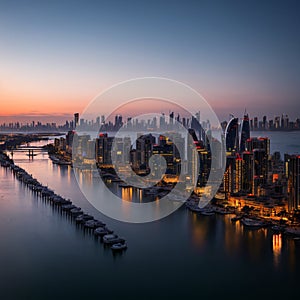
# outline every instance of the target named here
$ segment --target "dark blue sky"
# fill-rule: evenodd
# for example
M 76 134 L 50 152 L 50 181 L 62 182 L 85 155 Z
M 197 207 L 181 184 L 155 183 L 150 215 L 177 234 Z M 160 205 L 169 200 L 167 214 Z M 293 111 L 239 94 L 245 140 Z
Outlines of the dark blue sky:
M 299 117 L 300 67 L 299 57 L 300 49 L 300 6 L 297 1 L 96 1 L 0 1 L 0 97 L 14 104 L 16 111 L 4 107 L 2 114 L 18 114 L 71 113 L 82 110 L 95 95 L 105 88 L 120 81 L 143 76 L 161 76 L 181 81 L 193 87 L 203 95 L 221 117 L 227 117 L 229 113 L 242 114 L 246 106 L 251 116 L 266 114 L 271 117 L 282 112 L 288 113 L 292 118 Z

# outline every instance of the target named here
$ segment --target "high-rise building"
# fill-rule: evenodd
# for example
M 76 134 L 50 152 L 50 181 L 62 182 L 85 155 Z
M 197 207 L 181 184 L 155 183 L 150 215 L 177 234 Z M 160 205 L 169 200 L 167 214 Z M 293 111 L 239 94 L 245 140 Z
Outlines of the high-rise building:
M 268 157 L 264 149 L 254 149 L 253 152 L 253 181 L 254 187 L 253 192 L 256 196 L 258 193 L 258 188 L 267 183 L 268 179 Z
M 112 153 L 113 163 L 118 165 L 120 168 L 120 166 L 124 166 L 124 164 L 129 164 L 130 162 L 131 138 L 130 140 L 130 137 L 115 137 L 113 142 L 114 142 L 112 150 Z
M 86 158 L 95 160 L 95 140 L 89 140 L 87 141 L 86 154 Z
M 110 137 L 109 138 L 107 134 L 100 133 L 102 134 L 99 134 L 99 138 L 96 139 L 96 160 L 100 167 L 111 167 L 112 161 L 112 148 L 114 137 Z
M 174 157 L 174 150 L 172 142 L 167 144 L 161 145 L 154 145 L 153 148 L 153 154 L 158 155 L 159 155 L 165 159 L 166 165 L 166 174 L 176 174 L 176 171 Z
M 262 138 L 258 138 L 249 138 L 246 142 L 246 149 L 253 153 L 253 180 L 252 193 L 258 194 L 259 190 L 259 187 L 267 183 L 268 183 L 269 162 L 270 158 L 270 140 L 266 137 Z
M 241 153 L 245 151 L 246 147 L 246 142 L 250 137 L 250 127 L 249 118 L 248 114 L 245 113 L 242 121 L 241 130 L 240 148 L 241 149 L 239 149 Z
M 160 129 L 162 129 L 162 130 L 166 128 L 166 125 L 165 116 L 163 112 L 162 115 L 160 117 Z
M 75 132 L 72 129 L 70 132 L 69 130 L 66 136 L 66 148 L 67 152 L 72 153 L 72 148 L 73 140 Z
M 276 116 L 274 120 L 274 125 L 275 129 L 279 129 L 280 127 L 280 117 L 278 116 Z
M 258 137 L 254 137 L 246 140 L 246 149 L 251 152 L 255 149 L 261 149 L 265 150 L 267 156 L 268 155 L 269 157 L 270 153 L 270 139 L 267 137 L 262 137 L 256 138 Z
M 258 129 L 258 117 L 254 117 L 254 124 L 253 125 L 255 130 Z
M 228 123 L 225 132 L 226 144 L 226 148 L 227 152 L 233 152 L 233 151 L 237 152 L 239 149 L 239 129 L 238 118 L 234 118 L 234 116 Z
M 142 135 L 137 138 L 136 142 L 136 146 L 137 164 L 138 165 L 140 170 L 144 170 L 148 173 L 149 167 L 149 160 L 152 154 L 153 149 L 153 145 L 155 144 L 156 139 L 152 134 L 148 134 L 146 135 Z
M 198 140 L 197 136 L 194 129 L 189 129 L 187 144 L 187 157 L 188 163 L 187 167 L 187 172 L 191 177 L 193 183 L 196 183 L 196 189 L 203 187 L 206 185 L 210 173 L 211 167 L 211 154 L 210 150 L 209 143 L 205 144 L 202 140 Z
M 289 211 L 300 210 L 300 155 L 285 155 L 286 171 L 286 172 L 288 179 L 288 205 Z
M 191 123 L 191 129 L 193 129 L 197 135 L 197 139 L 200 140 L 205 141 L 206 137 L 206 135 L 205 131 L 203 127 L 194 116 L 192 116 Z
M 169 124 L 172 125 L 173 125 L 174 121 L 174 112 L 171 112 L 169 116 Z
M 76 128 L 78 126 L 79 122 L 79 113 L 75 113 L 74 116 L 74 127 Z
M 237 193 L 241 191 L 242 189 L 242 183 L 243 175 L 242 177 L 243 167 L 243 163 L 242 158 L 238 155 L 240 154 L 232 154 L 234 155 L 229 155 L 227 156 L 226 165 L 226 170 L 224 174 L 223 181 L 223 185 L 224 191 L 226 194 Z
M 243 160 L 243 164 L 242 177 L 243 178 L 242 183 L 242 190 L 247 193 L 252 193 L 253 191 L 253 153 L 248 151 L 244 151 L 242 155 Z
M 223 188 L 226 195 L 231 195 L 229 194 L 233 193 L 234 187 L 235 175 L 234 177 L 235 167 L 235 155 L 228 155 L 226 161 L 226 169 L 223 178 Z
M 267 129 L 267 123 L 268 125 L 267 118 L 266 116 L 263 116 L 263 120 L 262 123 L 263 121 L 263 126 L 262 126 L 264 130 Z

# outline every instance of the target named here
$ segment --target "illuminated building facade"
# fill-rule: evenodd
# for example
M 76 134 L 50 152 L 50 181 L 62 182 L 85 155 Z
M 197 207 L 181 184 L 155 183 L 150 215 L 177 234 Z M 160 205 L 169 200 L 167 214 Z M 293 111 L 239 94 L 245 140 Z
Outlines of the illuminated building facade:
M 300 210 L 300 155 L 285 155 L 286 171 L 287 176 L 288 180 L 288 207 L 290 211 Z
M 250 137 L 250 126 L 248 113 L 247 115 L 246 112 L 242 121 L 241 128 L 241 134 L 240 145 L 239 149 L 241 153 L 245 151 L 246 149 L 246 142 Z
M 102 133 L 98 136 L 100 137 L 96 139 L 96 160 L 100 167 L 111 167 L 112 161 L 111 152 L 114 138 L 112 137 L 108 137 L 107 133 L 103 134 Z

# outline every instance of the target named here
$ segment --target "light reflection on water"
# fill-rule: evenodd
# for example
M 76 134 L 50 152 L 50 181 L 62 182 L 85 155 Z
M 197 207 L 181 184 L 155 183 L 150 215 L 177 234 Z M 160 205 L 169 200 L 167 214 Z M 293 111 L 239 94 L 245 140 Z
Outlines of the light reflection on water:
M 281 254 L 282 248 L 282 235 L 280 234 L 275 234 L 273 235 L 272 244 L 273 248 L 272 246 L 274 257 L 274 263 L 276 267 L 279 265 L 279 259 Z
M 268 239 L 270 235 L 266 229 L 252 230 L 245 229 L 239 221 L 235 222 L 231 222 L 232 215 L 221 216 L 222 220 L 222 235 L 217 233 L 224 243 L 224 249 L 229 253 L 238 253 L 241 247 L 243 247 L 243 243 L 247 245 L 246 250 L 253 259 L 258 259 L 264 250 L 264 240 Z M 59 166 L 52 163 L 48 158 L 47 154 L 38 155 L 33 159 L 28 157 L 23 153 L 15 153 L 14 156 L 16 163 L 27 169 L 29 165 L 36 178 L 50 178 L 44 174 L 49 174 L 56 173 L 57 183 L 60 181 L 59 178 L 63 178 L 67 180 L 68 185 L 74 185 L 74 178 L 73 174 L 74 170 L 69 166 Z M 192 220 L 191 235 L 193 244 L 198 250 L 202 249 L 205 245 L 209 235 L 214 233 L 209 230 L 209 223 L 217 217 L 215 216 L 212 217 L 200 216 L 194 213 L 188 212 Z M 143 195 L 142 190 L 130 187 L 119 187 L 117 182 L 111 182 L 106 184 L 114 193 L 126 201 L 132 202 L 141 202 L 147 200 Z M 76 170 L 80 183 L 90 187 L 94 187 L 100 178 L 94 175 L 92 171 L 86 170 Z M 274 260 L 274 266 L 278 267 L 282 248 L 282 241 L 283 237 L 280 235 L 271 235 L 272 241 L 272 252 Z M 289 249 L 292 253 L 296 250 L 293 242 L 289 241 L 290 244 Z M 54 189 L 62 190 L 61 195 L 64 195 L 64 189 L 60 186 L 55 185 Z M 295 260 L 295 256 L 291 253 L 290 259 L 291 265 Z M 40 169 L 38 161 L 43 161 L 43 167 Z M 42 180 L 42 183 L 51 186 L 50 182 Z M 129 207 L 124 204 L 123 209 L 125 210 Z
M 161 286 L 156 288 L 173 298 L 199 295 L 199 287 L 203 296 L 210 296 L 213 289 L 216 295 L 223 296 L 235 278 L 235 292 L 255 296 L 260 292 L 257 283 L 261 282 L 275 288 L 274 296 L 283 295 L 287 296 L 290 292 L 286 287 L 297 283 L 300 274 L 299 267 L 300 250 L 293 241 L 283 236 L 275 236 L 266 229 L 252 231 L 244 228 L 240 222 L 231 222 L 231 215 L 200 216 L 187 210 L 183 207 L 170 216 L 159 221 L 146 224 L 127 224 L 115 221 L 100 214 L 85 200 L 78 187 L 71 166 L 55 166 L 46 155 L 39 155 L 30 160 L 23 154 L 15 154 L 16 163 L 34 175 L 40 181 L 106 223 L 120 235 L 126 237 L 129 247 L 124 255 L 113 257 L 110 249 L 105 249 L 95 241 L 91 235 L 75 226 L 74 222 L 61 214 L 47 203 L 39 200 L 27 189 L 13 178 L 10 171 L 0 168 L 0 237 L 7 247 L 1 247 L 0 252 L 1 265 L 0 280 L 6 283 L 1 289 L 20 290 L 20 299 L 35 293 L 35 299 L 46 299 L 42 295 L 45 288 L 49 288 L 48 283 L 54 280 L 65 284 L 61 285 L 51 285 L 48 299 L 58 298 L 53 294 L 56 290 L 59 296 L 65 295 L 65 299 L 83 297 L 87 294 L 94 298 L 99 298 L 99 281 L 104 287 L 114 289 L 116 295 L 121 296 L 132 291 L 141 295 L 145 289 L 149 290 L 149 282 L 153 281 L 153 273 L 157 282 L 163 282 L 167 286 L 172 285 L 172 289 Z M 140 191 L 132 189 L 121 189 L 115 182 L 110 185 L 117 193 L 130 201 L 139 201 L 142 196 Z M 91 172 L 83 171 L 79 178 L 91 185 L 98 183 Z M 188 279 L 188 290 L 182 286 L 182 274 Z M 149 291 L 149 295 L 155 297 L 157 290 Z M 28 274 L 22 280 L 18 280 L 21 274 Z M 7 285 L 7 278 L 13 283 Z M 89 274 L 88 279 L 81 274 Z M 66 292 L 64 286 L 70 287 Z M 272 296 L 272 291 L 267 295 Z

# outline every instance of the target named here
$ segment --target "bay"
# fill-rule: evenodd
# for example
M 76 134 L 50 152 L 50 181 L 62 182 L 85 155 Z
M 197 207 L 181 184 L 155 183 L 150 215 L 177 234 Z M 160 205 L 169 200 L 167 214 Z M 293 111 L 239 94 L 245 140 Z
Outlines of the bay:
M 272 297 L 291 297 L 295 292 L 300 276 L 300 247 L 294 241 L 283 236 L 274 236 L 266 229 L 251 231 L 244 228 L 239 222 L 233 224 L 230 220 L 231 216 L 199 216 L 182 207 L 174 213 L 159 221 L 143 224 L 130 224 L 117 221 L 103 215 L 94 208 L 81 193 L 71 167 L 53 165 L 46 154 L 40 154 L 31 160 L 22 153 L 14 155 L 15 163 L 25 169 L 42 183 L 50 187 L 63 196 L 71 199 L 74 203 L 104 222 L 118 234 L 125 237 L 128 243 L 127 251 L 119 255 L 113 255 L 112 251 L 104 246 L 90 234 L 77 227 L 75 223 L 57 210 L 37 197 L 25 186 L 15 179 L 9 169 L 0 168 L 0 242 L 0 289 L 1 299 L 115 299 L 121 297 L 127 299 L 189 299 L 193 297 L 241 297 L 246 299 Z M 275 133 L 271 140 L 271 148 L 275 151 L 296 152 L 299 135 L 292 133 L 285 146 L 281 141 L 288 136 L 275 137 Z

